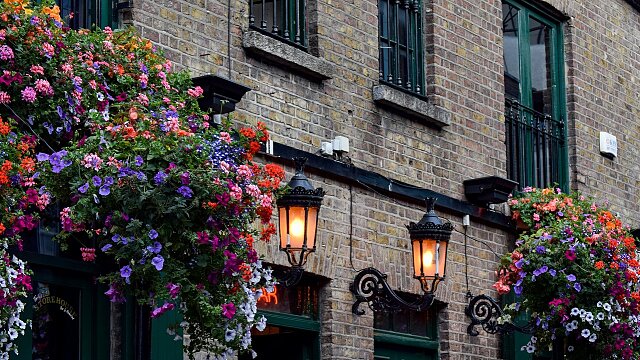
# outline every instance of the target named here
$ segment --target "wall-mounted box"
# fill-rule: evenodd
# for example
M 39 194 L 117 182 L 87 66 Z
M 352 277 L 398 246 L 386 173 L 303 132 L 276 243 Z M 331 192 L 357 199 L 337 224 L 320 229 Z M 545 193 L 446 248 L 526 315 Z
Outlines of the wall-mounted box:
M 610 159 L 617 157 L 617 138 L 613 135 L 606 132 L 600 132 L 600 153 L 604 156 Z

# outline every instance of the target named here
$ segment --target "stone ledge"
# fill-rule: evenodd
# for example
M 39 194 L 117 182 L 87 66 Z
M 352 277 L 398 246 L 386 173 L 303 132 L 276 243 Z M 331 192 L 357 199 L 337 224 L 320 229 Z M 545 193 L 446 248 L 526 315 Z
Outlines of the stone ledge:
M 245 51 L 255 57 L 260 58 L 282 65 L 291 70 L 299 73 L 314 80 L 321 81 L 333 78 L 333 68 L 330 63 L 323 59 L 314 56 L 304 51 L 279 40 L 263 34 L 257 31 L 249 30 L 243 34 L 243 40 L 242 44 Z
M 439 128 L 451 125 L 451 114 L 447 111 L 432 104 L 418 97 L 404 92 L 387 85 L 377 85 L 373 87 L 373 98 L 374 102 L 382 106 L 396 111 L 408 117 L 423 121 L 432 126 Z

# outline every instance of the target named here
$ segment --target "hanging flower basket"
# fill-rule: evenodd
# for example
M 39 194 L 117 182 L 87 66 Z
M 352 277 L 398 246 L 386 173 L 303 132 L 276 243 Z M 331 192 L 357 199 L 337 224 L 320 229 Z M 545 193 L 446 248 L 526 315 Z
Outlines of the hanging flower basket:
M 171 62 L 162 56 L 149 41 L 137 37 L 131 30 L 72 30 L 65 26 L 53 1 L 33 3 L 23 0 L 0 2 L 0 118 L 0 201 L 4 211 L 0 220 L 0 260 L 5 261 L 0 270 L 0 298 L 10 305 L 0 310 L 0 339 L 15 339 L 13 328 L 3 327 L 8 319 L 21 328 L 23 323 L 13 321 L 22 308 L 17 299 L 28 291 L 28 273 L 22 262 L 16 261 L 4 251 L 19 240 L 20 231 L 36 226 L 37 214 L 55 200 L 60 206 L 61 233 L 56 237 L 64 250 L 72 241 L 81 243 L 77 258 L 91 262 L 104 257 L 111 266 L 99 279 L 110 287 L 106 294 L 112 302 L 133 301 L 152 307 L 151 317 L 157 317 L 169 311 L 181 311 L 184 321 L 179 324 L 191 337 L 186 349 L 191 354 L 201 349 L 224 358 L 238 351 L 250 351 L 252 327 L 265 328 L 264 317 L 256 318 L 256 301 L 261 289 L 273 286 L 270 270 L 265 269 L 253 245 L 258 239 L 269 240 L 276 227 L 271 223 L 272 205 L 285 172 L 279 166 L 254 164 L 253 157 L 270 135 L 262 122 L 253 127 L 236 128 L 228 121 L 217 128 L 196 104 L 203 90 L 192 86 L 188 72 L 173 72 Z M 0 359 L 14 348 L 2 343 Z
M 516 302 L 507 307 L 507 321 L 522 313 L 528 313 L 534 326 L 534 332 L 528 344 L 521 349 L 530 353 L 549 350 L 554 340 L 564 338 L 564 349 L 552 349 L 563 353 L 570 359 L 594 358 L 601 359 L 637 359 L 640 355 L 640 345 L 637 340 L 640 335 L 640 288 L 638 281 L 640 266 L 636 253 L 636 244 L 627 227 L 608 210 L 596 204 L 593 200 L 576 193 L 564 194 L 558 189 L 537 189 L 527 188 L 520 194 L 509 199 L 509 204 L 515 217 L 520 219 L 530 227 L 521 233 L 517 241 L 515 250 L 502 258 L 498 282 L 493 286 L 502 294 L 513 290 L 516 295 Z

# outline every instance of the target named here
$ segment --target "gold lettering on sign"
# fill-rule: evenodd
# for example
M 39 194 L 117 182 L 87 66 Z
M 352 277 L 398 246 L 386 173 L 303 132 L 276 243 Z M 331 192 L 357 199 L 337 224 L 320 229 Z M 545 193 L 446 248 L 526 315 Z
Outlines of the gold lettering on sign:
M 60 311 L 61 311 L 68 315 L 72 319 L 70 320 L 75 320 L 77 316 L 76 312 L 71 305 L 65 300 L 59 297 L 47 295 L 39 299 L 34 305 L 34 310 L 37 311 L 44 305 L 58 305 Z
M 260 302 L 268 304 L 270 304 L 273 299 L 273 304 L 278 304 L 277 289 L 279 289 L 275 286 L 274 285 L 273 292 L 268 292 L 266 288 L 263 287 L 261 290 L 262 290 L 262 295 L 257 300 L 260 304 Z

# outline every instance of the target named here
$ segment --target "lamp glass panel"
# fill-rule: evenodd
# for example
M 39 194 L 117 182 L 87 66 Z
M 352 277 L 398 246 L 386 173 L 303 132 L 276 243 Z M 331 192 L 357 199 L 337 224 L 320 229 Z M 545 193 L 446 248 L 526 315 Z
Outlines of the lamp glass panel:
M 283 250 L 286 247 L 287 243 L 287 208 L 285 207 L 280 207 L 279 209 L 278 207 L 279 213 L 279 230 L 280 246 Z
M 447 252 L 447 248 L 448 242 L 446 241 L 440 241 L 439 244 L 439 266 L 438 273 L 439 277 L 443 277 L 445 276 L 446 266 Z
M 412 241 L 414 264 L 414 273 L 416 277 L 421 277 L 426 276 L 433 277 L 435 273 L 435 241 L 428 239 L 420 240 L 416 239 Z
M 441 241 L 439 247 L 437 247 L 437 241 L 430 239 L 419 240 L 417 239 L 412 241 L 414 269 L 414 275 L 417 277 L 425 277 L 434 278 L 437 271 L 439 277 L 444 276 L 446 261 L 447 242 Z M 438 264 L 438 268 L 436 272 L 436 259 Z M 420 245 L 422 242 L 422 250 Z M 436 258 L 436 251 L 438 255 Z
M 318 212 L 318 208 L 310 207 L 308 210 L 307 233 L 307 245 L 309 249 L 315 247 L 315 241 L 317 225 Z
M 289 243 L 292 249 L 301 249 L 304 243 L 305 237 L 305 207 L 289 207 L 289 225 L 288 227 Z

